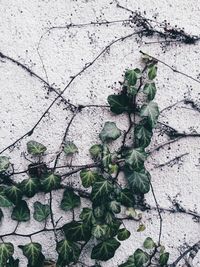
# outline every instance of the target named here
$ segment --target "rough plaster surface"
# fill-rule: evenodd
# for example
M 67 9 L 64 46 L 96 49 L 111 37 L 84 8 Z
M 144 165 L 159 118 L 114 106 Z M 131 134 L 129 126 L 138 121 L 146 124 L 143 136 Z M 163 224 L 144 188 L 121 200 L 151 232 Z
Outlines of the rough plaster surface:
M 46 33 L 47 29 L 52 26 L 63 26 L 67 23 L 85 23 L 98 20 L 112 20 L 128 18 L 129 13 L 124 10 L 116 9 L 116 1 L 80 0 L 75 1 L 65 0 L 0 0 L 0 50 L 5 54 L 18 60 L 46 79 L 46 75 L 42 64 L 41 57 L 45 67 L 49 82 L 59 89 L 63 89 L 72 75 L 76 74 L 85 64 L 89 62 L 107 45 L 114 39 L 131 33 L 134 29 L 117 24 L 65 29 L 59 29 Z M 160 44 L 147 45 L 144 41 L 156 41 L 156 38 L 136 41 L 134 37 L 122 42 L 117 43 L 90 68 L 73 82 L 64 95 L 68 99 L 77 104 L 106 104 L 107 95 L 119 91 L 119 81 L 125 68 L 140 66 L 140 49 L 195 77 L 198 77 L 200 57 L 199 42 L 195 45 L 172 45 L 163 50 Z M 0 139 L 0 150 L 7 146 L 30 129 L 51 102 L 57 96 L 52 92 L 47 95 L 47 89 L 36 79 L 17 66 L 5 60 L 0 60 L 0 120 L 1 124 Z M 187 138 L 154 153 L 148 160 L 147 167 L 150 171 L 152 176 L 152 181 L 159 204 L 163 207 L 172 207 L 168 197 L 177 198 L 185 208 L 195 210 L 200 214 L 200 187 L 199 174 L 200 142 L 198 138 Z M 134 10 L 146 11 L 146 16 L 150 18 L 156 16 L 159 21 L 167 20 L 173 25 L 185 28 L 186 32 L 199 35 L 200 9 L 198 0 L 154 0 L 150 1 L 146 0 L 131 1 L 121 0 L 119 3 Z M 24 169 L 28 163 L 21 154 L 25 149 L 26 142 L 32 138 L 45 144 L 48 148 L 47 161 L 52 165 L 54 157 L 54 152 L 58 150 L 66 126 L 70 118 L 70 112 L 64 109 L 64 104 L 58 101 L 37 128 L 32 136 L 24 140 L 12 152 L 6 151 L 4 155 L 9 156 L 15 165 L 16 171 Z M 80 154 L 74 158 L 74 163 L 90 163 L 88 152 L 89 147 L 98 140 L 98 133 L 106 120 L 115 120 L 120 130 L 126 130 L 127 120 L 122 116 L 117 118 L 109 114 L 105 108 L 101 111 L 95 108 L 90 110 L 84 109 L 76 118 L 70 130 L 68 138 L 74 141 L 79 148 Z M 163 231 L 162 242 L 170 253 L 170 260 L 175 259 L 179 254 L 178 248 L 185 243 L 192 245 L 200 239 L 200 223 L 193 221 L 192 217 L 182 214 L 167 214 L 163 215 Z M 158 92 L 156 98 L 161 110 L 171 104 L 183 99 L 184 95 L 188 95 L 196 102 L 200 101 L 199 90 L 199 84 L 183 76 L 174 73 L 164 65 L 159 64 L 157 82 Z M 131 238 L 122 244 L 115 257 L 102 265 L 109 267 L 117 266 L 138 248 L 147 236 L 151 236 L 157 239 L 159 227 L 157 212 L 143 214 L 146 231 L 141 233 L 136 232 L 138 224 L 129 221 L 125 223 L 132 233 Z M 160 117 L 160 121 L 164 122 L 182 132 L 200 131 L 200 118 L 199 113 L 193 110 L 185 108 L 180 104 L 169 111 L 165 111 Z M 45 255 L 51 258 L 55 258 L 54 243 L 54 237 L 50 233 L 33 237 L 34 241 L 42 242 Z M 16 223 L 10 220 L 10 212 L 4 210 L 5 215 L 0 230 L 1 234 L 13 231 Z M 19 225 L 18 232 L 28 233 L 41 228 L 41 224 L 33 220 Z M 160 168 L 154 168 L 155 164 L 160 164 L 184 153 L 190 153 L 182 159 L 182 164 Z M 152 147 L 165 141 L 164 137 L 158 136 L 155 130 L 155 137 L 151 145 Z M 28 242 L 28 238 L 11 238 L 16 246 Z M 16 250 L 15 255 L 21 259 L 21 267 L 26 266 L 26 262 L 20 250 Z M 55 195 L 53 206 L 56 212 L 62 193 Z M 62 213 L 63 217 L 61 224 L 71 219 L 71 215 Z M 154 204 L 151 192 L 146 196 L 147 202 Z M 48 196 L 41 194 L 38 199 L 48 202 Z M 89 256 L 85 252 L 82 257 L 90 264 Z M 38 195 L 29 202 L 31 210 Z M 24 179 L 26 175 L 16 176 L 17 181 Z M 200 266 L 198 256 L 195 261 L 195 266 Z M 54 214 L 59 219 L 60 212 Z M 73 178 L 78 180 L 78 175 Z

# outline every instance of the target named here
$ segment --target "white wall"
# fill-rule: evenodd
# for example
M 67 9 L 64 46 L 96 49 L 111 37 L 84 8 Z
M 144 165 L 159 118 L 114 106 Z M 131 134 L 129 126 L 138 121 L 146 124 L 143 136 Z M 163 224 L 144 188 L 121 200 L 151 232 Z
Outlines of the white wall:
M 87 63 L 92 61 L 98 53 L 114 39 L 131 33 L 136 29 L 117 24 L 65 29 L 56 29 L 43 35 L 47 29 L 53 26 L 62 26 L 68 23 L 85 23 L 98 20 L 115 20 L 128 18 L 130 13 L 116 7 L 116 0 L 79 0 L 75 1 L 65 0 L 0 0 L 0 52 L 20 61 L 45 79 L 45 73 L 38 52 L 38 44 L 40 39 L 39 51 L 48 76 L 49 83 L 54 84 L 56 88 L 63 89 L 72 75 L 76 74 Z M 173 44 L 164 49 L 160 44 L 145 44 L 145 42 L 158 41 L 156 37 L 136 41 L 135 37 L 117 43 L 83 74 L 74 81 L 63 95 L 76 104 L 106 104 L 106 99 L 109 94 L 117 93 L 119 89 L 119 83 L 125 68 L 140 66 L 140 49 L 195 77 L 199 76 L 199 66 L 200 56 L 199 43 L 193 45 Z M 0 139 L 0 150 L 7 146 L 30 129 L 55 97 L 54 93 L 47 94 L 47 90 L 42 83 L 8 60 L 0 59 L 0 120 L 1 124 Z M 168 146 L 154 153 L 149 157 L 147 167 L 151 173 L 156 196 L 160 205 L 167 208 L 173 206 L 167 197 L 176 198 L 184 208 L 200 212 L 200 197 L 199 166 L 199 138 L 186 138 L 172 145 L 170 151 Z M 199 34 L 200 12 L 197 0 L 150 0 L 121 0 L 120 4 L 135 10 L 146 11 L 146 16 L 151 18 L 156 15 L 158 21 L 166 20 L 172 24 L 184 28 L 186 32 L 193 34 Z M 62 139 L 66 124 L 70 120 L 71 113 L 63 108 L 66 106 L 58 101 L 39 125 L 32 136 L 23 140 L 11 153 L 8 149 L 3 155 L 9 156 L 15 165 L 16 171 L 24 169 L 28 163 L 21 154 L 25 149 L 27 140 L 36 139 L 48 146 L 47 160 L 51 163 Z M 98 140 L 98 133 L 106 120 L 117 120 L 105 110 L 94 109 L 84 109 L 76 118 L 69 132 L 69 138 L 74 141 L 79 148 L 80 154 L 74 159 L 74 163 L 86 163 L 90 162 L 88 151 L 89 146 Z M 156 98 L 161 110 L 189 95 L 192 100 L 200 101 L 199 90 L 199 84 L 184 76 L 174 73 L 164 65 L 159 64 L 157 81 L 158 92 Z M 185 243 L 191 245 L 200 239 L 200 225 L 187 215 L 164 213 L 163 218 L 163 231 L 162 242 L 170 253 L 170 260 L 173 261 L 179 254 L 178 248 Z M 131 254 L 142 242 L 148 235 L 157 238 L 159 229 L 159 222 L 156 210 L 144 215 L 144 222 L 147 229 L 141 233 L 136 232 L 138 224 L 134 222 L 125 222 L 127 228 L 131 230 L 132 234 L 129 240 L 122 243 L 114 258 L 103 265 L 109 267 L 117 266 Z M 174 108 L 163 113 L 159 120 L 170 125 L 179 131 L 188 133 L 194 130 L 200 134 L 200 120 L 199 113 L 191 109 L 181 108 L 185 105 L 181 103 Z M 54 257 L 53 241 L 54 237 L 50 233 L 42 236 L 35 236 L 32 240 L 43 242 L 43 252 L 49 257 Z M 10 212 L 5 210 L 5 215 L 0 230 L 2 234 L 13 231 L 15 224 L 10 218 Z M 176 164 L 172 167 L 155 168 L 154 165 L 162 163 L 184 153 L 190 153 L 182 158 L 182 165 Z M 18 232 L 28 233 L 41 228 L 41 224 L 33 221 L 20 224 Z M 29 242 L 29 239 L 12 237 L 12 241 L 17 245 Z M 121 118 L 117 123 L 118 127 L 124 131 L 128 122 Z M 156 136 L 151 147 L 166 140 L 166 137 Z M 22 259 L 21 267 L 26 266 L 25 260 L 20 250 L 16 250 L 16 255 Z M 60 221 L 60 225 L 70 219 L 71 215 L 66 216 L 62 213 L 64 219 Z M 154 204 L 151 192 L 146 197 L 148 202 Z M 15 176 L 16 182 L 24 179 L 27 175 Z M 48 200 L 48 196 L 39 196 L 41 201 Z M 59 194 L 54 204 L 55 210 L 58 205 Z M 196 258 L 194 266 L 200 266 L 200 261 Z M 89 262 L 88 255 L 84 253 L 85 261 Z M 61 214 L 57 212 L 55 216 L 59 218 Z M 32 210 L 32 199 L 29 206 Z

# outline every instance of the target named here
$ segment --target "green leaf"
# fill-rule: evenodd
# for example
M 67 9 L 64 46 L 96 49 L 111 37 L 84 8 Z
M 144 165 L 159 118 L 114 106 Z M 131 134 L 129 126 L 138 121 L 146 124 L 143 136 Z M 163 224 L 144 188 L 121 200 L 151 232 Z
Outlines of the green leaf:
M 45 220 L 46 220 L 50 213 L 50 207 L 49 205 L 45 205 L 37 201 L 37 202 L 34 203 L 34 211 L 33 216 L 36 221 L 41 222 Z
M 125 73 L 125 78 L 129 86 L 133 86 L 136 85 L 137 81 L 137 80 L 140 76 L 140 74 L 141 74 L 139 69 L 135 69 L 133 70 L 127 70 Z
M 1 190 L 0 195 L 0 207 L 11 207 L 13 205 L 11 201 L 7 198 L 3 190 Z
M 21 189 L 14 185 L 12 186 L 10 186 L 5 189 L 5 194 L 8 199 L 13 203 L 16 204 L 20 202 L 22 198 L 23 194 L 21 190 Z
M 147 95 L 148 99 L 149 100 L 153 100 L 155 96 L 156 92 L 156 88 L 155 83 L 146 83 L 143 89 L 143 92 Z
M 34 196 L 38 191 L 39 193 L 39 180 L 36 178 L 30 178 L 23 180 L 20 185 L 20 189 L 21 189 L 24 195 L 30 198 Z
M 83 220 L 84 224 L 89 225 L 91 225 L 95 223 L 95 219 L 94 217 L 93 210 L 89 208 L 83 208 L 83 209 L 79 217 Z
M 17 206 L 15 206 L 12 212 L 11 218 L 14 220 L 17 220 L 19 222 L 25 222 L 30 220 L 30 211 L 26 202 L 22 200 L 22 201 L 17 204 Z
M 147 154 L 145 153 L 144 148 L 141 147 L 141 148 L 130 149 L 126 151 L 125 152 L 125 162 L 131 167 L 135 170 L 141 170 L 143 168 L 145 159 L 147 158 Z
M 103 217 L 105 213 L 105 206 L 104 205 L 100 205 L 100 206 L 95 207 L 93 213 L 94 211 L 94 217 L 97 219 L 103 219 Z
M 4 267 L 9 258 L 14 254 L 14 247 L 12 243 L 0 243 L 0 266 L 3 267 Z
M 120 203 L 126 207 L 132 207 L 134 205 L 135 201 L 133 193 L 129 190 L 131 189 L 125 188 L 123 190 L 122 188 L 117 197 L 117 199 Z
M 39 156 L 43 154 L 47 149 L 44 145 L 38 142 L 34 141 L 30 141 L 27 143 L 27 147 L 28 153 L 34 156 Z
M 83 170 L 80 172 L 80 176 L 82 181 L 82 185 L 86 188 L 90 187 L 95 181 L 98 176 L 98 173 L 94 172 L 90 170 Z
M 95 224 L 92 229 L 92 235 L 98 239 L 106 236 L 108 230 L 108 226 L 105 224 Z
M 134 252 L 134 256 L 135 262 L 136 267 L 140 267 L 144 266 L 144 264 L 148 262 L 149 258 L 149 255 L 147 253 L 140 249 L 138 249 Z
M 100 134 L 99 135 L 100 138 L 102 142 L 106 142 L 111 140 L 115 140 L 121 135 L 121 131 L 119 130 L 114 122 L 106 122 L 104 125 L 104 126 Z
M 112 158 L 108 147 L 105 145 L 103 147 L 103 153 L 102 162 L 105 169 L 109 169 L 109 166 L 111 163 Z
M 1 223 L 2 219 L 4 216 L 2 209 L 0 209 L 0 221 Z
M 151 101 L 147 104 L 142 105 L 140 112 L 140 115 L 143 117 L 147 117 L 148 121 L 152 127 L 153 129 L 155 126 L 159 115 L 159 111 L 157 103 L 156 103 L 152 101 Z
M 111 111 L 116 114 L 122 114 L 124 112 L 129 112 L 130 110 L 129 103 L 129 99 L 127 95 L 123 94 L 119 95 L 109 95 L 107 99 L 108 102 L 110 106 Z
M 117 236 L 118 240 L 123 241 L 129 238 L 131 234 L 130 233 L 126 228 L 123 228 L 118 231 L 118 235 Z
M 8 263 L 7 261 L 6 267 L 19 267 L 19 259 L 16 259 L 16 260 L 12 257 L 10 257 Z
M 113 216 L 113 220 L 114 221 L 110 222 L 107 236 L 110 238 L 116 236 L 118 234 L 119 228 L 121 224 L 121 221 L 116 220 L 115 216 L 114 218 Z
M 106 261 L 114 257 L 115 252 L 118 248 L 120 245 L 120 244 L 115 238 L 111 238 L 99 243 L 99 244 L 92 248 L 91 258 L 94 259 L 104 261 Z
M 116 201 L 114 200 L 109 203 L 109 207 L 112 212 L 117 214 L 120 213 L 121 209 L 120 204 Z
M 72 221 L 73 222 L 68 223 L 63 226 L 63 228 L 65 235 L 66 239 L 72 241 L 87 241 L 89 240 L 91 236 L 91 232 L 90 225 L 88 225 L 84 223 L 80 222 Z
M 150 144 L 152 135 L 152 131 L 151 131 L 144 125 L 137 125 L 134 132 L 134 136 L 136 139 L 139 146 L 144 148 L 148 146 Z
M 40 183 L 41 182 L 42 187 L 45 193 L 46 192 L 50 192 L 52 190 L 58 189 L 60 185 L 61 181 L 61 177 L 52 173 L 48 173 L 41 179 Z
M 41 264 L 44 260 L 44 257 L 41 251 L 42 251 L 42 246 L 38 243 L 32 242 L 23 246 L 20 245 L 19 248 L 22 249 L 24 256 L 27 257 L 28 261 L 28 266 L 33 267 L 41 266 Z
M 148 73 L 148 77 L 151 81 L 152 80 L 156 77 L 157 73 L 157 67 L 155 64 L 153 65 L 150 67 L 149 66 Z
M 121 267 L 136 267 L 135 262 L 134 256 L 130 256 L 126 262 L 118 266 Z
M 76 153 L 78 153 L 78 149 L 76 145 L 72 142 L 68 141 L 69 142 L 66 142 L 64 147 L 64 151 L 66 155 L 67 156 L 71 156 Z
M 102 157 L 103 148 L 102 145 L 98 144 L 94 145 L 89 149 L 89 151 L 92 157 L 96 160 L 100 160 Z
M 137 172 L 126 168 L 125 171 L 125 175 L 130 185 L 134 192 L 144 194 L 148 192 L 149 192 L 150 188 L 150 174 L 146 171 Z
M 147 237 L 144 242 L 143 244 L 144 248 L 149 249 L 153 249 L 155 246 L 155 244 L 153 240 L 151 239 L 153 238 Z
M 9 168 L 10 162 L 8 157 L 4 156 L 0 156 L 0 173 L 4 172 Z
M 108 180 L 104 179 L 103 179 L 99 181 L 97 181 L 93 184 L 92 189 L 91 195 L 92 201 L 97 202 L 101 202 L 103 198 L 108 197 L 110 192 L 113 190 L 113 186 Z
M 71 189 L 66 189 L 63 194 L 63 200 L 62 198 L 61 204 L 60 206 L 62 210 L 67 211 L 71 210 L 79 206 L 80 204 L 80 197 L 74 193 L 75 192 Z
M 56 249 L 59 255 L 58 264 L 61 262 L 65 266 L 73 262 L 76 262 L 78 259 L 81 251 L 79 247 L 74 243 L 65 239 L 57 243 L 57 245 Z
M 130 94 L 132 96 L 136 95 L 138 91 L 138 89 L 134 86 L 129 86 L 128 89 L 128 94 Z
M 146 227 L 144 224 L 140 224 L 137 230 L 137 232 L 141 232 L 145 231 Z
M 159 260 L 160 265 L 162 266 L 166 265 L 169 259 L 169 254 L 170 253 L 166 252 L 162 254 L 161 253 Z

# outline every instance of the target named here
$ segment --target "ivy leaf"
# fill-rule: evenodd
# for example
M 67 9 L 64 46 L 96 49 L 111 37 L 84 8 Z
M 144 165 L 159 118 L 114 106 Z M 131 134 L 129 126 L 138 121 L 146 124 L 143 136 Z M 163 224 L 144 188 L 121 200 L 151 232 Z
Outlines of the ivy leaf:
M 105 224 L 95 224 L 92 229 L 92 235 L 98 239 L 106 236 L 108 230 L 108 226 Z
M 145 159 L 147 158 L 147 154 L 145 153 L 144 148 L 141 147 L 141 148 L 130 149 L 124 152 L 125 156 L 125 162 L 135 170 L 141 170 L 143 168 Z
M 103 148 L 102 145 L 98 144 L 94 145 L 89 149 L 89 151 L 92 157 L 96 160 L 100 160 L 102 157 Z
M 129 86 L 128 89 L 128 94 L 130 94 L 132 96 L 136 95 L 138 90 L 135 86 Z
M 150 188 L 150 180 L 149 182 L 150 176 L 148 172 L 143 170 L 144 171 L 138 172 L 134 171 L 127 168 L 125 170 L 125 175 L 130 185 L 134 192 L 144 194 L 148 192 L 149 192 Z
M 118 235 L 117 236 L 118 240 L 123 241 L 129 238 L 131 234 L 130 233 L 126 228 L 123 228 L 118 231 Z
M 134 256 L 130 256 L 126 262 L 118 266 L 121 267 L 136 267 L 135 262 Z
M 39 190 L 39 180 L 36 178 L 29 178 L 24 180 L 23 180 L 20 185 L 20 189 L 21 189 L 24 195 L 30 198 L 34 196 Z
M 66 142 L 64 147 L 64 151 L 66 155 L 67 156 L 71 156 L 79 151 L 78 150 L 78 149 L 76 145 L 72 142 L 68 141 L 69 142 Z
M 125 73 L 125 79 L 126 79 L 129 86 L 134 86 L 137 82 L 138 77 L 139 79 L 140 74 L 141 74 L 139 69 L 135 69 L 133 70 L 127 70 Z
M 64 266 L 65 266 L 71 263 L 72 262 L 76 262 L 78 259 L 81 251 L 79 247 L 74 243 L 65 239 L 57 243 L 57 245 L 56 249 L 59 255 L 58 263 L 59 265 L 61 261 Z
M 103 217 L 105 213 L 105 206 L 104 205 L 100 205 L 100 206 L 95 207 L 93 213 L 94 211 L 94 217 L 97 219 L 103 219 Z
M 11 201 L 7 198 L 3 190 L 0 192 L 0 207 L 11 207 L 13 205 Z
M 118 234 L 119 228 L 121 224 L 121 222 L 114 217 L 113 216 L 113 220 L 114 221 L 110 222 L 107 236 L 110 238 L 116 236 Z
M 61 204 L 60 206 L 62 210 L 67 211 L 71 210 L 79 206 L 80 204 L 80 197 L 74 193 L 75 192 L 71 189 L 66 189 L 63 194 L 63 200 L 62 198 Z
M 162 254 L 161 253 L 159 260 L 160 265 L 163 266 L 167 264 L 169 258 L 169 254 L 170 253 L 166 252 Z
M 65 235 L 66 239 L 72 241 L 88 241 L 90 239 L 91 235 L 91 233 L 90 226 L 84 223 L 80 222 L 73 221 L 69 223 L 68 223 L 63 226 L 63 228 Z
M 108 102 L 110 106 L 111 111 L 116 114 L 122 114 L 124 112 L 128 112 L 130 111 L 129 104 L 129 99 L 127 95 L 123 94 L 119 95 L 109 95 L 107 99 Z
M 104 125 L 104 126 L 100 134 L 99 135 L 100 138 L 102 142 L 110 141 L 111 140 L 115 140 L 121 135 L 121 131 L 117 128 L 116 123 L 112 122 L 106 122 Z
M 150 67 L 149 66 L 148 73 L 148 77 L 151 81 L 152 80 L 156 77 L 157 73 L 157 67 L 155 64 L 153 65 Z
M 120 204 L 116 201 L 114 200 L 109 203 L 109 207 L 112 212 L 117 214 L 120 213 L 121 209 Z
M 31 140 L 33 141 L 29 141 L 27 144 L 27 149 L 28 153 L 34 156 L 39 156 L 43 154 L 47 149 L 44 145 L 38 142 Z
M 0 156 L 0 173 L 4 172 L 8 169 L 10 164 L 9 159 L 8 157 L 4 156 Z
M 99 243 L 99 244 L 92 248 L 91 258 L 94 259 L 104 261 L 106 261 L 110 259 L 114 256 L 115 252 L 118 248 L 120 245 L 120 244 L 115 238 L 111 238 Z
M 34 203 L 34 211 L 33 216 L 36 221 L 41 222 L 45 220 L 46 220 L 50 213 L 50 207 L 49 205 L 45 205 L 37 201 L 37 202 Z
M 19 267 L 19 259 L 16 259 L 16 260 L 12 257 L 10 257 L 8 263 L 7 261 L 6 267 Z
M 38 243 L 32 242 L 23 246 L 21 245 L 20 244 L 19 248 L 22 249 L 24 256 L 27 257 L 28 261 L 28 266 L 31 267 L 37 267 L 44 266 L 40 264 L 44 261 L 44 257 L 41 251 L 42 251 L 42 246 Z
M 108 180 L 104 179 L 103 179 L 99 181 L 97 181 L 93 184 L 92 189 L 91 195 L 92 201 L 97 202 L 101 202 L 104 197 L 108 197 L 109 193 L 113 190 L 113 186 Z
M 126 207 L 132 207 L 134 205 L 135 201 L 133 193 L 129 190 L 131 189 L 125 188 L 123 190 L 122 188 L 117 197 L 117 199 L 120 203 Z
M 4 267 L 9 258 L 14 254 L 14 247 L 12 243 L 0 243 L 0 266 Z
M 1 223 L 2 219 L 4 216 L 2 209 L 0 209 L 0 221 Z
M 143 89 L 143 91 L 147 96 L 150 101 L 154 99 L 156 92 L 156 88 L 155 83 L 146 83 Z
M 142 105 L 140 112 L 140 115 L 143 117 L 147 117 L 148 121 L 152 127 L 153 129 L 155 126 L 159 115 L 159 111 L 157 103 L 156 103 L 152 101 L 151 101 L 147 104 Z
M 12 203 L 17 204 L 21 201 L 23 194 L 21 190 L 21 189 L 14 185 L 13 186 L 7 187 L 5 190 L 5 194 L 6 196 Z
M 11 218 L 14 220 L 17 220 L 19 222 L 25 222 L 30 220 L 30 211 L 26 202 L 22 200 L 22 201 L 17 204 L 17 206 L 15 206 L 12 212 Z
M 147 253 L 140 249 L 138 249 L 134 252 L 134 256 L 135 262 L 136 267 L 140 267 L 144 266 L 144 264 L 148 262 L 149 258 L 149 255 Z
M 152 131 L 148 129 L 148 128 L 144 126 L 146 125 L 137 125 L 134 132 L 134 136 L 138 142 L 137 142 L 139 146 L 144 148 L 148 146 L 150 144 L 152 135 Z
M 108 169 L 110 164 L 111 164 L 111 159 L 112 159 L 108 146 L 104 145 L 103 148 L 103 153 L 102 162 L 105 169 Z
M 91 225 L 95 223 L 95 219 L 94 217 L 93 210 L 89 208 L 83 208 L 81 213 L 80 215 L 80 219 L 82 219 L 84 223 L 84 224 L 89 225 Z
M 82 181 L 82 185 L 86 188 L 90 187 L 95 181 L 98 176 L 98 173 L 94 172 L 90 170 L 83 170 L 80 172 L 80 176 Z
M 46 192 L 50 192 L 52 190 L 58 189 L 60 185 L 61 181 L 61 177 L 52 173 L 48 173 L 41 179 L 40 183 L 41 182 L 42 187 L 45 193 Z
M 137 232 L 141 232 L 145 231 L 146 227 L 144 224 L 140 224 L 137 230 Z
M 153 238 L 147 237 L 144 242 L 143 244 L 144 248 L 149 249 L 153 249 L 155 246 L 155 244 L 153 240 L 151 239 Z

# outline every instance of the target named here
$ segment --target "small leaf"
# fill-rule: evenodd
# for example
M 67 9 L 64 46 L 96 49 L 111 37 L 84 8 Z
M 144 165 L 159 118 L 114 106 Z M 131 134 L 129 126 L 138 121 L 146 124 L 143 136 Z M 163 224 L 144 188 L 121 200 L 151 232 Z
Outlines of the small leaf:
M 144 224 L 140 224 L 137 230 L 137 232 L 141 232 L 145 231 L 146 227 Z
M 149 100 L 153 100 L 155 96 L 156 92 L 156 88 L 155 83 L 149 83 L 145 84 L 145 85 L 143 89 L 143 92 L 147 95 L 148 99 Z
M 157 103 L 156 103 L 152 101 L 151 101 L 147 104 L 145 104 L 141 107 L 140 114 L 143 117 L 147 117 L 148 121 L 152 127 L 153 129 L 155 126 L 159 115 L 159 111 Z
M 97 181 L 95 182 L 92 187 L 91 197 L 94 202 L 98 202 L 102 201 L 103 198 L 108 197 L 110 192 L 113 190 L 113 186 L 108 180 L 104 179 L 103 179 L 99 181 Z
M 60 206 L 62 210 L 67 211 L 71 210 L 79 206 L 80 206 L 80 197 L 74 193 L 75 192 L 71 189 L 66 189 L 63 194 L 63 198 L 61 202 L 61 205 Z
M 17 206 L 15 206 L 12 212 L 11 218 L 14 220 L 17 220 L 19 222 L 25 222 L 30 220 L 30 211 L 26 202 L 22 200 L 22 201 L 17 204 Z
M 13 203 L 16 204 L 20 202 L 22 198 L 23 194 L 21 190 L 21 189 L 14 185 L 12 186 L 10 186 L 5 189 L 5 194 L 8 199 Z
M 60 185 L 61 181 L 61 177 L 52 173 L 48 173 L 41 179 L 40 183 L 41 182 L 42 187 L 45 193 L 46 192 L 50 192 L 52 190 L 58 189 Z
M 78 149 L 76 145 L 72 142 L 68 141 L 69 142 L 66 142 L 64 147 L 64 151 L 66 155 L 67 156 L 71 156 L 76 153 L 78 153 Z
M 103 149 L 103 154 L 102 161 L 103 165 L 106 170 L 109 169 L 109 165 L 111 164 L 112 157 L 110 153 L 109 149 L 106 144 L 105 146 L 104 144 Z
M 130 185 L 134 192 L 144 194 L 148 192 L 149 192 L 150 188 L 150 176 L 148 172 L 143 170 L 144 171 L 139 172 L 133 171 L 127 168 L 125 170 L 125 175 Z
M 129 99 L 127 95 L 123 94 L 119 95 L 109 95 L 107 101 L 108 99 L 108 102 L 110 106 L 111 111 L 116 114 L 122 114 L 124 112 L 129 112 L 130 110 L 129 103 Z
M 79 247 L 74 243 L 65 239 L 57 243 L 57 245 L 56 249 L 59 255 L 59 258 L 57 263 L 60 264 L 60 263 L 64 264 L 64 266 L 68 265 L 73 262 L 76 262 L 78 259 L 81 251 Z M 61 266 L 63 266 L 62 264 Z
M 106 261 L 110 259 L 115 256 L 115 251 L 117 250 L 120 245 L 120 244 L 115 238 L 111 238 L 99 243 L 99 244 L 92 248 L 91 258 L 94 259 L 104 261 Z
M 127 70 L 125 73 L 125 78 L 129 86 L 133 86 L 137 83 L 137 79 L 140 77 L 140 73 L 141 74 L 139 69 L 136 69 L 132 70 Z
M 96 160 L 100 160 L 102 157 L 103 148 L 102 145 L 96 144 L 97 145 L 93 145 L 89 150 L 90 153 L 92 157 Z
M 148 146 L 150 144 L 152 135 L 152 131 L 149 130 L 146 126 L 147 125 L 137 125 L 134 132 L 134 136 L 136 139 L 139 146 L 144 148 Z
M 91 232 L 90 225 L 88 225 L 84 223 L 80 222 L 73 221 L 69 223 L 68 223 L 63 226 L 63 230 L 65 234 L 66 239 L 72 241 L 87 241 L 89 240 L 91 236 Z
M 169 259 L 169 254 L 170 253 L 166 252 L 162 254 L 161 253 L 159 260 L 160 265 L 162 266 L 166 265 Z
M 38 142 L 34 141 L 30 141 L 27 143 L 27 147 L 28 153 L 34 156 L 39 156 L 43 154 L 47 149 L 44 145 Z
M 24 195 L 30 198 L 34 196 L 39 190 L 39 180 L 36 178 L 30 178 L 23 180 L 20 185 L 20 187 Z
M 140 249 L 138 249 L 134 252 L 134 256 L 135 262 L 136 267 L 140 267 L 144 266 L 144 264 L 148 262 L 149 258 L 149 255 L 147 253 Z
M 118 235 L 117 236 L 118 240 L 123 241 L 129 238 L 130 236 L 130 232 L 125 228 L 123 228 L 118 231 Z
M 90 170 L 85 170 L 87 169 L 83 170 L 80 172 L 80 176 L 82 181 L 82 185 L 86 188 L 90 187 L 95 181 L 98 176 L 98 173 L 97 173 Z
M 0 156 L 0 173 L 4 172 L 8 169 L 10 165 L 9 158 L 5 156 Z
M 116 201 L 114 200 L 109 203 L 109 207 L 112 212 L 117 214 L 120 213 L 121 209 L 120 204 Z
M 14 254 L 14 247 L 12 243 L 0 243 L 0 266 L 4 267 L 9 258 Z
M 138 171 L 142 169 L 144 165 L 144 162 L 147 157 L 147 155 L 142 147 L 140 148 L 130 149 L 124 152 L 125 157 L 125 161 L 129 166 L 135 170 L 139 170 Z
M 103 237 L 106 236 L 108 230 L 108 226 L 105 224 L 95 224 L 92 229 L 92 235 L 98 239 Z
M 0 221 L 1 223 L 2 219 L 4 216 L 2 209 L 0 209 Z
M 91 225 L 95 223 L 95 219 L 94 217 L 93 210 L 89 208 L 83 208 L 83 209 L 79 217 L 83 220 L 84 224 L 89 225 Z
M 42 246 L 38 243 L 32 242 L 28 244 L 21 246 L 20 244 L 19 248 L 22 249 L 24 256 L 27 257 L 29 266 L 31 267 L 44 266 L 40 264 L 44 261 L 44 257 L 41 251 L 42 251 Z
M 130 256 L 126 262 L 118 266 L 121 267 L 136 267 L 135 262 L 134 256 Z
M 153 65 L 150 67 L 149 66 L 148 73 L 148 77 L 151 81 L 152 80 L 156 77 L 157 73 L 157 67 L 155 64 Z
M 128 89 L 128 94 L 132 96 L 136 95 L 138 90 L 135 86 L 129 86 Z
M 11 201 L 7 198 L 3 190 L 0 190 L 1 191 L 0 194 L 0 207 L 11 207 L 13 205 Z
M 8 263 L 7 261 L 6 267 L 19 267 L 19 259 L 16 259 L 16 260 L 12 257 L 10 257 Z
M 144 248 L 149 249 L 153 249 L 155 246 L 155 244 L 153 240 L 151 239 L 153 238 L 147 237 L 144 242 L 143 244 Z
M 104 125 L 104 126 L 100 134 L 99 135 L 100 138 L 102 142 L 110 141 L 111 140 L 115 140 L 121 135 L 121 131 L 119 130 L 114 122 L 106 122 Z
M 129 190 L 131 189 L 125 188 L 123 189 L 121 189 L 121 190 L 118 196 L 117 195 L 117 200 L 123 205 L 127 207 L 132 207 L 134 205 L 135 201 L 133 193 Z
M 45 205 L 37 201 L 37 202 L 34 203 L 34 211 L 33 216 L 36 221 L 41 222 L 45 220 L 46 220 L 50 213 L 50 207 L 49 205 Z

